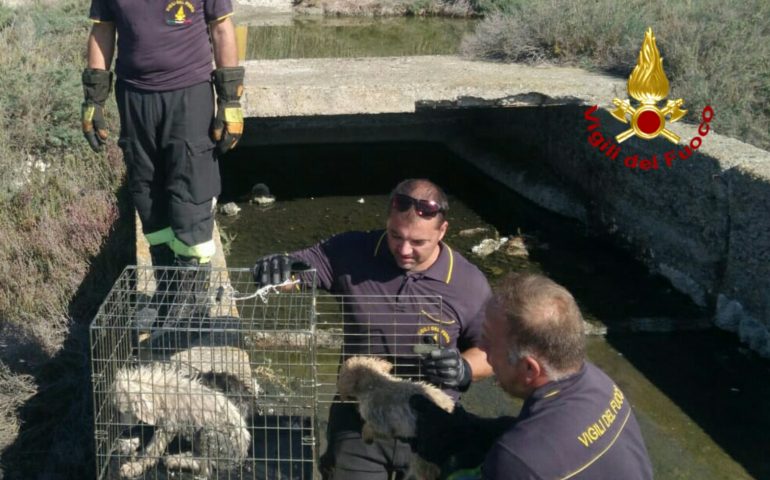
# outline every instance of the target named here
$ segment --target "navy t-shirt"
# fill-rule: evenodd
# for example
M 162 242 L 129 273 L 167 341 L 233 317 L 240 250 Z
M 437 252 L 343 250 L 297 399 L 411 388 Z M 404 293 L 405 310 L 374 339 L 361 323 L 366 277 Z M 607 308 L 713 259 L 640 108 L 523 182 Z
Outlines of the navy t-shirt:
M 461 351 L 479 344 L 485 305 L 491 294 L 489 284 L 483 274 L 459 253 L 442 242 L 437 260 L 426 271 L 410 273 L 398 267 L 388 248 L 385 231 L 380 230 L 367 232 L 349 232 L 337 235 L 310 248 L 292 253 L 316 269 L 318 286 L 341 296 L 345 316 L 343 353 L 345 357 L 358 354 L 380 355 L 390 359 L 414 357 L 414 345 L 420 343 L 430 343 L 445 347 L 458 347 Z M 403 367 L 396 363 L 396 373 L 409 376 L 413 373 L 404 368 L 411 362 L 405 361 Z M 448 392 L 456 398 L 458 392 Z
M 549 383 L 534 392 L 525 402 L 516 424 L 498 439 L 482 465 L 482 478 L 490 480 L 508 479 L 529 480 L 587 479 L 596 480 L 648 480 L 653 478 L 651 464 L 639 427 L 627 398 L 608 376 L 593 364 L 586 362 L 580 372 L 560 381 Z
M 137 88 L 154 91 L 168 91 L 192 86 L 209 80 L 212 70 L 212 51 L 207 24 L 232 14 L 231 0 L 92 0 L 89 17 L 94 21 L 115 23 L 118 35 L 116 69 L 118 78 Z

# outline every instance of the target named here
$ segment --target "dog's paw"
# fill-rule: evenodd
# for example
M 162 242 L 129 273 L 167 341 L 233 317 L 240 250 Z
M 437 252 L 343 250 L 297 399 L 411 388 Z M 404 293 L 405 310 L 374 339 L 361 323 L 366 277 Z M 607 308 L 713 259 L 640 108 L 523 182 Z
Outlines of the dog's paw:
M 364 423 L 362 427 L 362 437 L 363 441 L 367 444 L 372 444 L 375 438 L 375 433 L 369 423 Z
M 120 470 L 120 474 L 121 478 L 132 478 L 140 476 L 144 473 L 144 465 L 140 462 L 127 462 L 121 466 Z
M 131 438 L 118 438 L 117 445 L 116 449 L 118 454 L 122 456 L 132 456 L 136 453 L 139 448 L 141 443 L 139 437 L 135 437 Z
M 199 473 L 201 469 L 200 463 L 193 456 L 191 452 L 184 452 L 184 453 L 168 455 L 163 458 L 164 463 L 169 470 L 188 471 L 195 473 Z

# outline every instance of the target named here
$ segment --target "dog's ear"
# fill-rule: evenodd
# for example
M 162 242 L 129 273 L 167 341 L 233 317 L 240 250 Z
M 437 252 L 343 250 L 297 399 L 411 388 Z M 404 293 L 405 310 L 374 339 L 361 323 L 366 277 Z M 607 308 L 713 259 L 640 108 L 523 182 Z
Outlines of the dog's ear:
M 356 385 L 356 379 L 353 371 L 350 366 L 350 362 L 346 361 L 342 366 L 339 372 L 337 382 L 337 389 L 342 400 L 349 400 L 355 391 Z
M 377 365 L 380 371 L 384 373 L 389 373 L 393 370 L 393 366 L 394 367 L 392 363 L 384 359 L 378 357 L 377 361 Z

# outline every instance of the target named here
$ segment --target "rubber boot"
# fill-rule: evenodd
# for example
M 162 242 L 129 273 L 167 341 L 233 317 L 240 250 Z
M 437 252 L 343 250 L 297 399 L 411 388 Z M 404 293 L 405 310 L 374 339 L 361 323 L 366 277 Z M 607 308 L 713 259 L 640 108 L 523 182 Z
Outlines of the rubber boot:
M 160 293 L 161 295 L 168 289 L 168 269 L 162 267 L 168 267 L 173 266 L 175 258 L 174 254 L 168 244 L 161 244 L 159 245 L 154 245 L 149 247 L 153 267 L 153 271 L 156 282 L 156 294 Z
M 202 325 L 208 316 L 208 291 L 210 275 L 210 263 L 200 264 L 197 258 L 177 256 L 174 262 L 174 267 L 169 269 L 168 286 L 167 290 L 170 301 L 165 318 L 161 318 L 162 324 L 161 328 L 153 334 L 153 340 L 161 338 L 159 346 L 176 350 L 190 345 L 198 335 Z
M 140 343 L 145 337 L 149 333 L 160 326 L 164 321 L 170 302 L 168 290 L 169 284 L 168 280 L 170 273 L 168 269 L 174 262 L 174 253 L 167 244 L 151 245 L 149 251 L 151 257 L 153 273 L 155 280 L 155 290 L 147 305 L 136 311 L 135 316 L 135 326 L 137 330 Z
M 182 257 L 180 256 L 175 259 L 174 266 L 179 268 L 174 269 L 174 283 L 176 288 L 174 302 L 174 307 L 180 307 L 176 309 L 174 317 L 181 318 L 201 318 L 195 313 L 200 313 L 189 307 L 204 306 L 207 304 L 208 291 L 210 275 L 210 263 L 200 264 L 197 258 L 191 257 Z

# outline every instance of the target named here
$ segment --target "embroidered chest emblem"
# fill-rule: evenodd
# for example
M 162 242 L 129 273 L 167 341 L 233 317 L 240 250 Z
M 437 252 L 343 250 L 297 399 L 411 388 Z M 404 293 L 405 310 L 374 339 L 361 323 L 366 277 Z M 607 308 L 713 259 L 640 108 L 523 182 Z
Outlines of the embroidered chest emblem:
M 173 0 L 168 3 L 165 9 L 166 21 L 167 25 L 184 25 L 192 23 L 191 15 L 196 11 L 194 6 L 189 0 Z
M 433 325 L 418 327 L 417 334 L 421 339 L 423 344 L 442 346 L 447 346 L 451 344 L 451 338 L 449 333 L 446 329 Z

